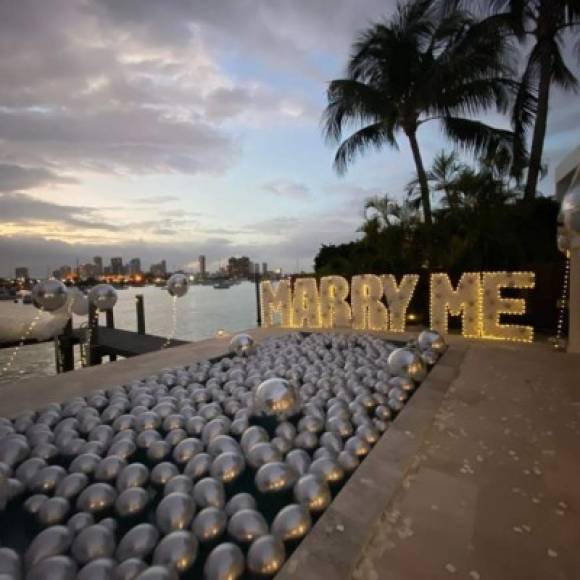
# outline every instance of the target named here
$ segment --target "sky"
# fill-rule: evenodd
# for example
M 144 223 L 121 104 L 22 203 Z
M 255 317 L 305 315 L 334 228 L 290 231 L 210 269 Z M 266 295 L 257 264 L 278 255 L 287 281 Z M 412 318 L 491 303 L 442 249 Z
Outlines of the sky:
M 371 22 L 390 16 L 395 0 L 0 0 L 0 276 L 12 275 L 15 266 L 27 266 L 34 276 L 43 276 L 62 265 L 91 261 L 93 256 L 140 258 L 145 266 L 165 258 L 170 268 L 197 268 L 197 255 L 204 254 L 211 270 L 230 256 L 243 255 L 286 271 L 310 270 L 320 245 L 354 240 L 362 220 L 362 205 L 368 196 L 387 193 L 402 198 L 405 184 L 413 177 L 414 167 L 408 144 L 401 138 L 399 151 L 383 149 L 360 158 L 342 178 L 332 168 L 335 148 L 323 142 L 320 120 L 329 81 L 342 76 L 352 39 Z M 550 168 L 580 143 L 577 96 L 553 92 L 545 156 Z M 418 135 L 427 166 L 437 151 L 449 146 L 434 123 L 428 123 Z M 544 194 L 552 194 L 553 180 L 550 173 L 540 186 Z

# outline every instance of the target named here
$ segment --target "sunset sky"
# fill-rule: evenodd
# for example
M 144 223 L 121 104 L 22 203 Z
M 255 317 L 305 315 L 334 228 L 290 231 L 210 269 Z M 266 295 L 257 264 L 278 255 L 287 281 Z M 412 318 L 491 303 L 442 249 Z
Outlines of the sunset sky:
M 141 257 L 145 266 L 164 257 L 171 268 L 187 267 L 205 253 L 210 269 L 230 255 L 248 255 L 254 260 L 287 270 L 309 269 L 320 244 L 354 240 L 365 197 L 386 192 L 398 197 L 415 170 L 406 141 L 400 138 L 400 152 L 385 149 L 359 160 L 343 178 L 332 169 L 334 149 L 323 142 L 320 123 L 328 80 L 340 77 L 354 35 L 369 22 L 391 14 L 395 2 L 387 0 L 0 0 L 0 275 L 12 275 L 14 266 L 29 266 L 34 275 L 43 275 L 64 264 L 89 261 L 94 255 Z M 552 166 L 580 141 L 577 96 L 554 91 L 545 158 Z M 427 165 L 436 152 L 447 145 L 435 124 L 430 124 L 418 134 Z M 551 194 L 553 187 L 551 174 L 539 186 L 545 194 Z

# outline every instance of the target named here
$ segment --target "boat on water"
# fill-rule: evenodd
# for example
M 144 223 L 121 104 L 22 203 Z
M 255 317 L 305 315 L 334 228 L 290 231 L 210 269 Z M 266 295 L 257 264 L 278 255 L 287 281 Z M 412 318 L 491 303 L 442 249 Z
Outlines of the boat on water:
M 214 290 L 215 289 L 229 289 L 234 283 L 233 281 L 227 280 L 222 280 L 213 285 Z

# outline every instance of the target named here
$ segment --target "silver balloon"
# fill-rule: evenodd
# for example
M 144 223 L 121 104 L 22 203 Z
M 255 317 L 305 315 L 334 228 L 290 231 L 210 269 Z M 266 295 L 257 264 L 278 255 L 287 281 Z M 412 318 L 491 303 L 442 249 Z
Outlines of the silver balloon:
M 120 473 L 117 478 L 116 483 L 117 490 L 121 492 L 131 487 L 144 487 L 147 483 L 149 479 L 149 471 L 145 465 L 140 463 L 133 463 L 126 466 Z
M 171 532 L 160 541 L 155 550 L 153 556 L 153 564 L 159 565 L 163 565 L 174 568 L 181 574 L 188 570 L 194 563 L 197 557 L 198 549 L 198 543 L 196 537 L 190 532 L 181 530 Z
M 156 524 L 163 533 L 167 534 L 175 530 L 183 530 L 189 526 L 196 512 L 196 506 L 192 497 L 184 493 L 174 492 L 164 497 L 159 504 L 156 511 Z
M 200 511 L 194 519 L 192 527 L 193 532 L 201 543 L 208 543 L 213 542 L 220 538 L 225 532 L 227 524 L 227 516 L 224 511 L 214 507 L 208 507 Z
M 152 524 L 144 523 L 131 528 L 122 538 L 117 547 L 115 556 L 117 560 L 121 562 L 129 559 L 136 558 L 146 560 L 157 544 L 159 537 L 159 532 Z
M 297 502 L 306 507 L 312 512 L 317 512 L 324 511 L 329 504 L 332 498 L 328 484 L 321 478 L 312 474 L 306 474 L 299 479 L 294 488 L 294 495 Z
M 0 440 L 0 462 L 9 467 L 14 467 L 26 459 L 30 453 L 30 448 L 27 442 L 20 435 Z
M 89 302 L 95 306 L 98 311 L 102 312 L 113 309 L 117 301 L 117 293 L 113 286 L 106 284 L 99 284 L 90 289 L 88 296 Z
M 117 495 L 114 488 L 110 485 L 105 483 L 94 483 L 83 490 L 79 496 L 76 503 L 77 509 L 94 514 L 99 514 L 107 510 L 113 506 Z
M 398 348 L 391 352 L 387 362 L 389 370 L 391 374 L 405 378 L 410 378 L 417 382 L 422 381 L 426 375 L 426 369 L 425 365 L 417 353 L 407 348 Z
M 369 453 L 370 449 L 370 445 L 366 440 L 359 436 L 354 436 L 345 441 L 345 450 L 352 453 L 359 458 L 364 457 Z
M 5 548 L 0 548 L 0 577 L 14 578 L 17 579 L 21 577 L 22 563 L 21 565 L 20 557 L 17 552 L 9 548 L 3 547 Z
M 432 330 L 423 330 L 418 336 L 417 340 L 417 344 L 420 350 L 423 351 L 431 350 L 436 352 L 437 354 L 441 354 L 445 351 L 446 347 L 445 341 L 440 333 L 436 331 Z
M 165 566 L 155 565 L 156 566 L 151 566 L 140 574 L 139 575 L 136 580 L 178 580 L 179 576 L 177 572 L 173 568 L 169 568 Z
M 127 465 L 125 460 L 118 456 L 114 455 L 103 458 L 99 463 L 95 469 L 94 476 L 97 481 L 109 482 L 116 481 L 119 474 Z
M 424 363 L 428 366 L 432 366 L 436 363 L 439 358 L 439 355 L 433 350 L 425 350 L 420 353 L 420 356 Z
M 225 505 L 225 491 L 222 483 L 214 478 L 208 477 L 202 479 L 195 484 L 193 492 L 193 495 L 196 505 L 202 508 L 207 507 L 215 507 L 223 509 Z
M 167 462 L 163 462 L 156 465 L 151 471 L 151 475 L 150 479 L 152 484 L 160 487 L 165 485 L 172 477 L 179 474 L 179 469 L 175 464 Z
M 233 337 L 230 342 L 230 351 L 234 353 L 235 355 L 244 357 L 251 355 L 255 348 L 254 339 L 250 335 L 246 334 L 238 334 Z
M 194 438 L 186 438 L 177 445 L 173 451 L 173 458 L 176 463 L 181 464 L 187 463 L 189 461 L 197 454 L 203 452 L 204 448 L 201 440 Z
M 110 558 L 98 558 L 86 564 L 77 574 L 77 580 L 110 580 L 112 574 L 115 567 L 115 562 Z
M 167 458 L 171 451 L 172 447 L 170 443 L 166 441 L 162 440 L 158 440 L 152 442 L 147 449 L 147 458 L 151 461 L 157 463 L 162 461 Z
M 115 549 L 115 542 L 113 533 L 106 527 L 102 525 L 96 524 L 83 529 L 75 538 L 71 547 L 71 554 L 78 563 L 83 565 L 92 560 L 99 558 L 108 558 L 113 556 Z
M 310 467 L 310 473 L 311 473 L 320 477 L 330 484 L 338 483 L 344 479 L 345 474 L 344 470 L 338 461 L 338 460 L 331 457 L 321 457 L 313 461 Z
M 67 517 L 71 507 L 69 501 L 62 497 L 54 497 L 46 500 L 40 507 L 37 514 L 38 522 L 45 527 L 61 524 Z
M 184 469 L 184 474 L 194 481 L 198 480 L 209 475 L 210 470 L 212 463 L 212 459 L 210 455 L 206 453 L 199 453 L 188 462 Z
M 307 508 L 299 504 L 290 504 L 282 509 L 276 516 L 272 523 L 272 533 L 285 542 L 292 542 L 302 539 L 309 531 L 312 525 L 312 519 Z
M 32 515 L 37 514 L 40 508 L 44 502 L 48 500 L 48 496 L 44 494 L 35 494 L 28 497 L 23 503 L 23 509 L 28 513 Z
M 30 486 L 34 477 L 42 468 L 46 466 L 46 461 L 38 457 L 32 457 L 22 462 L 16 469 L 14 475 L 27 486 Z
M 280 462 L 282 459 L 281 453 L 269 443 L 262 442 L 254 445 L 246 452 L 246 457 L 249 465 L 254 469 L 258 469 L 263 465 L 273 462 Z
M 205 580 L 238 580 L 243 576 L 245 569 L 245 559 L 242 551 L 237 545 L 228 542 L 221 544 L 214 548 L 207 558 L 205 563 L 203 572 Z
M 29 570 L 26 576 L 26 580 L 75 580 L 77 572 L 77 565 L 70 557 L 62 555 L 48 557 L 41 560 Z
M 192 478 L 185 475 L 176 475 L 167 482 L 164 488 L 163 493 L 165 495 L 169 495 L 170 493 L 179 492 L 189 494 L 193 491 L 193 483 Z
M 289 490 L 294 486 L 298 478 L 298 473 L 289 464 L 281 462 L 273 462 L 266 464 L 259 468 L 255 477 L 255 483 L 258 490 L 262 493 L 277 493 Z
M 248 552 L 247 561 L 249 571 L 254 574 L 261 576 L 272 576 L 279 571 L 283 564 L 286 557 L 284 545 L 281 540 L 274 536 L 270 535 L 266 535 L 259 538 L 253 542 Z
M 266 380 L 258 385 L 253 392 L 253 411 L 255 415 L 266 417 L 273 417 L 279 420 L 283 420 L 288 417 L 296 414 L 300 408 L 300 397 L 298 389 L 285 379 L 275 377 Z
M 49 312 L 53 312 L 63 307 L 66 303 L 68 296 L 67 288 L 60 280 L 51 279 L 39 283 L 34 286 L 31 292 L 32 302 L 38 309 Z
M 112 580 L 134 580 L 149 567 L 144 561 L 137 558 L 130 558 L 118 564 L 113 573 Z
M 570 251 L 571 245 L 570 235 L 566 231 L 557 235 L 557 246 L 559 251 L 566 254 Z
M 269 437 L 267 432 L 264 428 L 257 426 L 251 426 L 243 433 L 241 439 L 240 443 L 244 453 L 248 453 L 253 446 L 259 443 L 265 442 L 269 441 Z
M 242 492 L 235 495 L 227 502 L 225 509 L 227 515 L 231 517 L 235 513 L 243 509 L 257 509 L 257 504 L 255 498 L 251 494 Z
M 77 512 L 67 521 L 67 526 L 75 536 L 82 530 L 94 524 L 95 522 L 94 516 L 92 514 L 85 512 Z
M 89 483 L 89 477 L 83 473 L 71 473 L 59 482 L 55 490 L 55 495 L 69 500 L 76 497 L 86 488 Z
M 208 453 L 214 457 L 226 452 L 241 453 L 242 449 L 236 440 L 230 436 L 222 434 L 223 435 L 218 435 L 211 439 L 207 448 Z
M 90 453 L 86 453 L 77 456 L 71 463 L 68 468 L 69 473 L 83 473 L 88 476 L 92 474 L 95 470 L 101 459 L 98 455 Z
M 347 450 L 344 450 L 339 453 L 337 460 L 346 473 L 351 473 L 360 465 L 360 461 L 356 455 L 351 452 Z
M 144 488 L 136 487 L 131 487 L 119 494 L 115 501 L 115 509 L 118 515 L 122 517 L 134 517 L 144 512 L 149 502 L 149 494 Z
M 73 537 L 72 533 L 67 527 L 58 525 L 47 528 L 34 537 L 25 554 L 25 559 L 26 567 L 30 569 L 42 560 L 54 556 L 65 554 L 70 547 Z
M 56 465 L 50 465 L 39 470 L 33 478 L 31 485 L 31 490 L 43 493 L 52 493 L 63 478 L 68 474 L 63 467 Z
M 575 187 L 566 193 L 562 200 L 561 209 L 564 225 L 569 232 L 576 234 L 580 234 L 580 185 L 576 185 Z
M 285 460 L 300 476 L 307 473 L 311 463 L 310 455 L 306 451 L 302 449 L 294 449 L 287 454 Z
M 219 480 L 225 484 L 231 483 L 238 479 L 245 469 L 245 461 L 243 455 L 240 453 L 226 452 L 217 456 L 211 465 L 210 472 L 211 477 Z
M 249 509 L 245 509 L 235 512 L 228 523 L 227 532 L 237 542 L 241 544 L 249 544 L 259 537 L 268 534 L 268 526 L 266 521 L 261 513 L 255 510 Z
M 175 273 L 168 279 L 167 284 L 167 290 L 170 295 L 176 297 L 182 297 L 188 292 L 189 284 L 187 276 L 184 274 L 179 273 Z

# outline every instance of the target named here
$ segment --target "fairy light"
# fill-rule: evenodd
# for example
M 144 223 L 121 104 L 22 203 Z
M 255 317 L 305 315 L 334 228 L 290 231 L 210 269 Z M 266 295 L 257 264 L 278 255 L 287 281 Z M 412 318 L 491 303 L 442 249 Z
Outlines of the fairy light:
M 568 290 L 570 267 L 570 252 L 569 249 L 566 253 L 566 257 L 561 295 L 559 305 L 559 309 L 556 336 L 554 346 L 557 350 L 563 348 L 562 339 L 563 330 L 566 308 L 567 310 Z
M 500 315 L 523 315 L 526 311 L 526 301 L 522 298 L 507 298 L 502 295 L 502 288 L 531 289 L 535 287 L 535 274 L 531 272 L 501 272 L 483 272 L 482 277 L 482 283 L 481 287 L 482 297 L 481 302 L 482 306 L 481 333 L 482 338 L 520 342 L 533 342 L 534 329 L 530 326 L 510 324 L 500 324 Z
M 38 307 L 38 311 L 34 317 L 27 326 L 23 334 L 19 338 L 18 344 L 14 348 L 10 354 L 7 361 L 5 365 L 2 369 L 3 372 L 8 372 L 12 367 L 15 361 L 20 348 L 22 348 L 40 319 L 42 315 L 43 309 Z
M 263 327 L 280 326 L 280 324 L 276 324 L 274 320 L 274 314 L 281 315 L 281 327 L 292 327 L 292 292 L 291 285 L 289 280 L 280 280 L 274 290 L 271 281 L 261 281 L 260 288 L 261 318 Z
M 172 324 L 171 331 L 166 341 L 162 346 L 162 349 L 168 348 L 175 337 L 177 328 L 177 298 L 178 298 L 175 294 L 172 298 Z
M 320 316 L 322 328 L 350 327 L 352 323 L 352 313 L 351 308 L 347 301 L 349 293 L 349 285 L 348 280 L 340 276 L 327 276 L 320 279 Z
M 479 337 L 481 333 L 480 325 L 481 315 L 480 273 L 463 273 L 455 290 L 448 275 L 443 273 L 436 273 L 431 275 L 430 282 L 430 325 L 432 329 L 444 334 L 448 334 L 448 315 L 462 316 L 462 333 L 464 337 L 471 338 Z
M 321 326 L 320 317 L 319 295 L 315 278 L 300 278 L 295 281 L 292 303 L 292 321 L 291 325 L 296 328 L 308 327 L 309 328 L 318 328 Z
M 386 307 L 382 302 L 383 288 L 381 277 L 370 274 L 353 276 L 351 284 L 351 292 L 352 326 L 356 329 L 383 330 L 387 330 L 388 326 L 388 311 Z
M 389 321 L 389 330 L 392 332 L 404 332 L 406 323 L 406 313 L 419 279 L 419 275 L 411 274 L 404 275 L 398 286 L 394 275 L 388 274 L 382 276 L 383 291 L 387 302 Z

